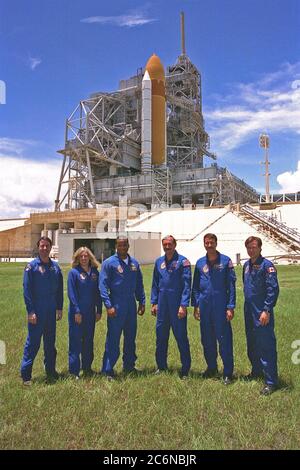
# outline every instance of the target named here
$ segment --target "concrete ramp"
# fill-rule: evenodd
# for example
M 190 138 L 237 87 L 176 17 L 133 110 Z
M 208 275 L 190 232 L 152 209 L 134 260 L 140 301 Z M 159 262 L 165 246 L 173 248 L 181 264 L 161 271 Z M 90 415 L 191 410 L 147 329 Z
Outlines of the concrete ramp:
M 188 257 L 192 264 L 195 264 L 198 258 L 205 255 L 205 250 L 203 244 L 203 235 L 208 232 L 215 233 L 218 238 L 218 250 L 231 257 L 232 261 L 236 263 L 238 259 L 244 260 L 248 258 L 247 252 L 243 242 L 250 236 L 259 236 L 263 241 L 263 255 L 269 257 L 277 262 L 292 262 L 292 256 L 286 245 L 277 243 L 267 233 L 263 233 L 255 226 L 241 219 L 237 214 L 226 208 L 205 208 L 203 209 L 171 209 L 159 212 L 149 213 L 148 217 L 143 213 L 141 219 L 136 221 L 133 226 L 127 224 L 127 230 L 130 231 L 145 233 L 161 233 L 161 238 L 168 234 L 172 234 L 177 240 L 177 248 L 180 253 Z M 282 207 L 276 208 L 278 215 L 285 219 L 286 223 L 290 223 L 297 227 L 300 223 L 299 215 L 300 205 L 293 204 Z M 267 211 L 260 211 L 263 213 Z

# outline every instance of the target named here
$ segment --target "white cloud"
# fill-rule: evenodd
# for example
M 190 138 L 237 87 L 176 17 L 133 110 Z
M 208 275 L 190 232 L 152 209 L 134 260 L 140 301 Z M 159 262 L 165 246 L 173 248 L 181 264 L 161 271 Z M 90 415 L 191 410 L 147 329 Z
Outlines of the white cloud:
M 253 137 L 257 138 L 261 132 L 278 133 L 288 133 L 300 134 L 300 86 L 298 86 L 300 75 L 300 62 L 294 64 L 284 63 L 279 71 L 265 75 L 255 82 L 246 84 L 242 83 L 232 85 L 232 90 L 230 94 L 218 98 L 218 105 L 213 109 L 206 110 L 205 117 L 207 124 L 207 129 L 210 134 L 213 147 L 223 154 L 239 147 Z
M 30 56 L 28 60 L 28 64 L 32 71 L 34 71 L 37 67 L 38 66 L 41 64 L 42 60 L 39 58 L 32 57 Z
M 33 141 L 17 139 L 0 138 L 0 162 L 2 170 L 0 176 L 0 218 L 13 217 L 27 217 L 31 211 L 46 209 L 53 209 L 58 183 L 61 166 L 60 160 L 46 161 L 40 161 L 24 158 L 24 151 L 28 151 L 28 148 L 38 143 Z
M 153 18 L 149 18 L 145 12 L 135 10 L 129 13 L 116 16 L 94 16 L 81 19 L 81 22 L 86 23 L 93 24 L 93 23 L 114 25 L 120 27 L 129 27 L 129 28 L 133 27 L 140 26 L 157 21 L 157 20 Z
M 296 192 L 300 191 L 300 161 L 299 159 L 297 169 L 295 172 L 289 171 L 283 173 L 277 176 L 277 181 L 281 187 L 281 192 L 284 193 L 292 192 Z
M 22 159 L 7 157 L 1 157 L 1 166 L 6 169 L 1 172 L 0 181 L 0 218 L 18 216 L 23 217 L 28 216 L 31 211 L 46 209 L 53 209 L 55 196 L 59 178 L 59 174 L 61 166 L 58 162 L 39 162 L 32 160 Z
M 40 143 L 38 142 L 33 140 L 27 139 L 15 139 L 4 137 L 0 137 L 0 156 L 21 156 L 27 148 L 38 145 Z

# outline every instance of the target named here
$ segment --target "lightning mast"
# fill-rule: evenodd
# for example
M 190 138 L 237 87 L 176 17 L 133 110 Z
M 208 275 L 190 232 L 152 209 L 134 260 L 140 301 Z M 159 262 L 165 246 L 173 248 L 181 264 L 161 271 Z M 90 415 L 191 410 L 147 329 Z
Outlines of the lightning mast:
M 265 165 L 265 172 L 263 176 L 265 176 L 265 183 L 266 199 L 266 203 L 270 203 L 270 192 L 269 175 L 270 177 L 269 168 L 270 163 L 269 160 L 269 148 L 270 144 L 269 137 L 267 134 L 261 134 L 259 138 L 260 147 L 264 148 L 265 152 L 265 158 L 264 162 L 261 162 L 261 164 Z

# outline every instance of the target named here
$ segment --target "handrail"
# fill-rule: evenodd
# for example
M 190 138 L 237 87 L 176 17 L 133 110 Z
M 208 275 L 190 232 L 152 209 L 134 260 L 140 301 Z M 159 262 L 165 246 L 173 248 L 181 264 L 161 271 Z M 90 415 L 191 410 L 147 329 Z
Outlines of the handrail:
M 276 218 L 267 216 L 268 215 L 262 213 L 248 205 L 249 204 L 245 204 L 241 206 L 241 210 L 246 213 L 249 214 L 257 220 L 266 224 L 270 227 L 286 237 L 290 242 L 295 243 L 300 247 L 300 233 L 296 229 L 288 227 L 285 223 L 279 222 Z

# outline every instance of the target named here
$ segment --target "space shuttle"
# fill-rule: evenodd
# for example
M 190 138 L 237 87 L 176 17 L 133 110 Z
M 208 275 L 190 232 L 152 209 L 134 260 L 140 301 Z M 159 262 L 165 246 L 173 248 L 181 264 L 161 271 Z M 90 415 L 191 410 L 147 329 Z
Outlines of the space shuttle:
M 158 56 L 154 53 L 149 59 L 146 65 L 145 71 L 142 82 L 142 110 L 141 133 L 141 166 L 142 172 L 147 172 L 151 171 L 152 166 L 160 166 L 166 164 L 166 102 L 165 79 L 165 73 L 164 68 Z

